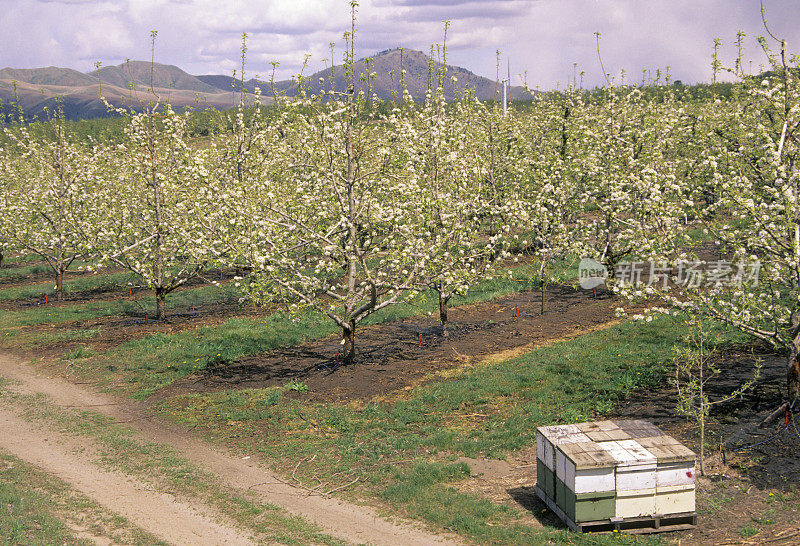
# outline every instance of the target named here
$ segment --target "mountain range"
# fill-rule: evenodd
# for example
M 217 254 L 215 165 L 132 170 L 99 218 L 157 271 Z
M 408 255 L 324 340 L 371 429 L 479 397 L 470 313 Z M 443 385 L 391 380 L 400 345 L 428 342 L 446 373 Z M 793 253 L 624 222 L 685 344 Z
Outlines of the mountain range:
M 242 82 L 226 75 L 191 75 L 176 66 L 140 61 L 131 61 L 119 65 L 104 67 L 86 74 L 69 68 L 50 67 L 29 69 L 0 68 L 0 108 L 20 107 L 27 118 L 44 117 L 59 106 L 69 120 L 108 116 L 108 109 L 100 99 L 101 95 L 114 106 L 135 105 L 158 98 L 176 108 L 192 107 L 201 109 L 230 107 L 236 102 L 233 93 L 242 91 Z M 436 78 L 438 69 L 444 69 L 445 94 L 450 99 L 465 89 L 471 89 L 480 100 L 500 99 L 503 85 L 457 66 L 438 64 L 420 51 L 397 48 L 380 52 L 372 57 L 357 61 L 353 66 L 358 88 L 366 90 L 366 83 L 361 80 L 372 74 L 372 93 L 377 97 L 388 100 L 400 96 L 402 69 L 406 87 L 415 99 L 424 96 L 431 77 Z M 308 94 L 318 94 L 322 88 L 345 92 L 345 71 L 341 64 L 302 78 Z M 270 83 L 263 80 L 250 79 L 244 81 L 244 90 L 252 94 L 258 85 L 267 102 L 271 101 L 273 92 L 280 95 L 293 96 L 299 92 L 297 78 Z M 523 87 L 511 86 L 511 99 L 531 98 L 530 93 Z M 451 82 L 454 75 L 457 83 Z

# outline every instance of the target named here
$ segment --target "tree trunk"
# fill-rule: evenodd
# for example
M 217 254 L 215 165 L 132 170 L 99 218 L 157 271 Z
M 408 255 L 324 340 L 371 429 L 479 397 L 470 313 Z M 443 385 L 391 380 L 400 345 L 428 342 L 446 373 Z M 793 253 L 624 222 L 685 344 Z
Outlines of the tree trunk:
M 541 303 L 540 314 L 544 315 L 545 311 L 546 281 L 544 273 L 546 269 L 547 259 L 543 257 L 539 273 L 541 285 Z
M 705 443 L 705 417 L 701 417 L 700 422 L 700 444 L 699 463 L 699 467 L 700 475 L 703 476 L 705 475 L 704 461 Z M 705 411 L 704 409 L 700 412 Z
M 700 417 L 699 421 L 700 427 L 700 449 L 699 460 L 700 474 L 704 475 L 705 424 L 710 412 L 709 407 L 708 400 L 705 393 L 705 360 L 702 336 L 699 341 L 700 354 L 699 365 L 699 385 Z
M 343 327 L 343 337 L 344 341 L 342 362 L 345 366 L 353 363 L 355 359 L 355 323 L 351 321 L 347 326 Z
M 800 354 L 795 353 L 793 357 L 790 356 L 787 377 L 787 392 L 789 405 L 800 395 Z
M 445 297 L 441 292 L 438 292 L 439 300 L 439 316 L 442 327 L 442 333 L 443 337 L 448 337 L 448 332 L 447 328 L 448 320 L 448 304 L 450 296 Z
M 59 271 L 56 275 L 56 291 L 57 301 L 63 301 L 63 279 L 64 273 Z
M 159 288 L 160 289 L 156 289 L 156 320 L 164 320 L 166 315 L 165 312 L 165 300 L 166 294 L 164 290 Z
M 541 305 L 540 314 L 543 315 L 545 314 L 545 300 L 546 288 L 546 284 L 542 278 L 541 287 Z

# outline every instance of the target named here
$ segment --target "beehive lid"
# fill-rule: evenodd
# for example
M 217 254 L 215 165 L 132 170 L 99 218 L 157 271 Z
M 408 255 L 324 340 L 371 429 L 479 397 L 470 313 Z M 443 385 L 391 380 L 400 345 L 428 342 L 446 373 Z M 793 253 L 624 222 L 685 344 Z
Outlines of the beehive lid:
M 651 462 L 655 463 L 657 461 L 657 457 L 653 453 L 646 449 L 635 440 L 623 440 L 618 442 L 619 445 L 635 456 L 638 462 Z
M 597 444 L 593 442 L 587 442 L 585 443 L 573 443 L 560 445 L 559 448 L 564 455 L 574 464 L 577 470 L 582 470 L 592 468 L 601 468 L 614 466 L 616 460 L 609 454 L 604 451 L 598 450 Z
M 622 431 L 626 432 L 631 438 L 652 437 L 662 436 L 664 433 L 657 427 L 653 424 L 643 420 L 619 420 L 615 421 Z
M 575 425 L 558 425 L 538 428 L 537 432 L 559 447 L 566 457 L 579 469 L 614 466 L 636 466 L 641 464 L 687 462 L 694 462 L 695 454 L 675 439 L 666 435 L 654 425 L 642 420 L 619 420 L 582 423 Z
M 576 425 L 580 431 L 585 433 L 603 431 L 601 432 L 606 432 L 610 431 L 619 430 L 620 427 L 613 421 L 596 421 L 594 422 L 590 422 L 580 423 Z
M 538 427 L 537 431 L 549 440 L 553 441 L 565 436 L 579 432 L 577 425 L 553 425 L 549 426 Z
M 615 429 L 606 431 L 602 430 L 598 430 L 584 433 L 593 441 L 596 442 L 627 440 L 631 438 L 626 432 L 620 429 Z
M 604 421 L 600 421 L 596 422 L 600 430 L 604 431 L 608 431 L 617 430 L 620 428 L 616 422 L 609 420 Z
M 557 445 L 572 443 L 590 442 L 592 440 L 582 433 L 576 425 L 556 425 L 558 426 L 538 427 L 537 432 L 549 440 L 552 444 Z
M 618 465 L 622 464 L 622 465 L 634 463 L 637 461 L 637 457 L 615 441 L 597 442 L 597 444 L 601 449 L 609 454 L 615 460 Z
M 560 438 L 557 445 L 580 443 L 584 443 L 591 442 L 591 439 L 586 435 L 579 432 Z
M 691 450 L 680 444 L 673 444 L 669 445 L 654 446 L 647 448 L 657 459 L 659 463 L 690 462 L 694 462 L 696 456 Z
M 609 467 L 609 464 L 605 464 L 593 456 L 591 452 L 581 452 L 577 453 L 572 453 L 568 455 L 569 459 L 575 466 L 576 470 L 583 470 L 591 468 L 596 468 Z
M 656 436 L 637 438 L 636 440 L 639 444 L 647 449 L 654 447 L 673 445 L 681 445 L 679 441 L 669 436 L 661 434 Z

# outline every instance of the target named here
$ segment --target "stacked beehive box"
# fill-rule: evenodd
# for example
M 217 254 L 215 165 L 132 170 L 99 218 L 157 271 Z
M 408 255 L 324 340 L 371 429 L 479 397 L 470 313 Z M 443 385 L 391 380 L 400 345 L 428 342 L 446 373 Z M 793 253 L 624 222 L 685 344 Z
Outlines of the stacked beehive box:
M 645 420 L 616 420 L 537 428 L 537 494 L 574 530 L 621 530 L 656 531 L 688 527 L 695 524 L 695 454 Z

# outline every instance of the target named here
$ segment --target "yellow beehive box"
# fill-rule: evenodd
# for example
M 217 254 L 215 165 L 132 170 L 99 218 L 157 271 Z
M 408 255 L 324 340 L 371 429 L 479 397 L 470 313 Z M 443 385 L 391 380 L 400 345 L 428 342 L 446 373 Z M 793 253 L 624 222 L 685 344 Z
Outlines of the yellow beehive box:
M 631 518 L 653 516 L 656 512 L 656 488 L 653 489 L 617 491 L 615 516 L 619 518 Z
M 695 511 L 695 485 L 677 485 L 673 486 L 660 487 L 656 489 L 656 504 L 655 508 L 657 514 L 665 514 L 686 513 Z

